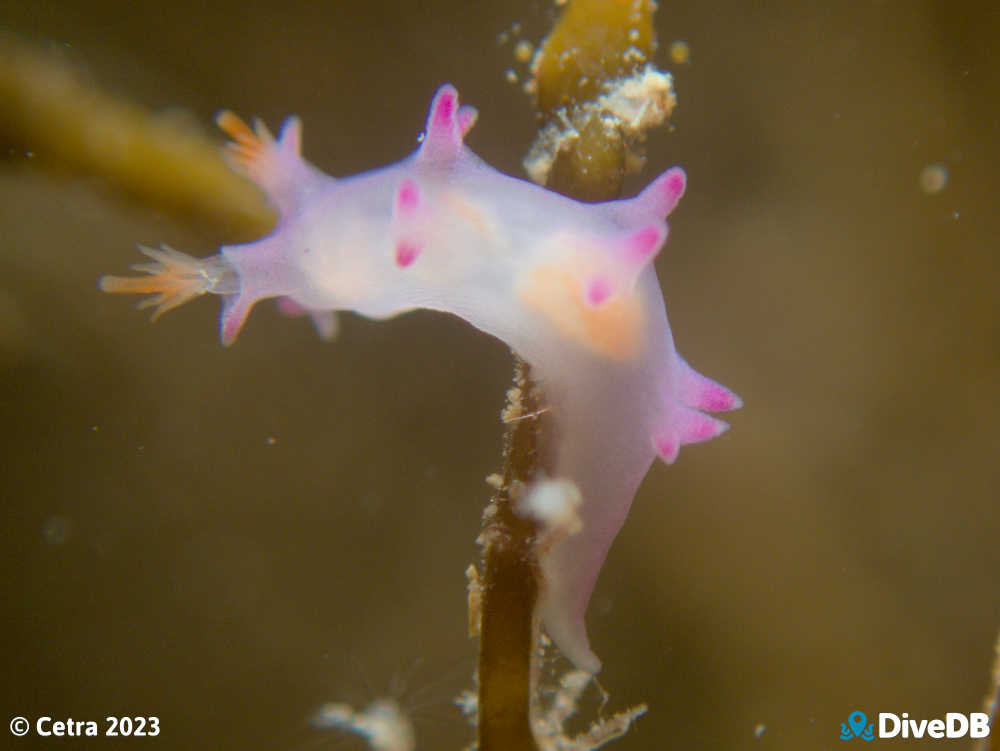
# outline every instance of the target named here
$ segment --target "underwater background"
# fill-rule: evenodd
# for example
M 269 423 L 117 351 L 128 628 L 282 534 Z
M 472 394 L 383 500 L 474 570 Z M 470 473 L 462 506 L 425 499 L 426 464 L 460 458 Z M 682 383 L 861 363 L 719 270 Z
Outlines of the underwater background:
M 674 129 L 650 134 L 646 170 L 628 185 L 632 194 L 669 165 L 682 164 L 690 182 L 657 265 L 678 347 L 697 369 L 735 389 L 746 401 L 725 438 L 684 450 L 675 466 L 653 465 L 602 573 L 587 620 L 612 710 L 645 701 L 651 710 L 614 749 L 823 749 L 839 747 L 840 724 L 855 709 L 930 718 L 981 709 L 1000 621 L 1000 323 L 997 195 L 1000 191 L 1000 12 L 993 4 L 923 0 L 723 2 L 662 2 L 656 17 L 661 64 L 675 75 Z M 218 345 L 216 300 L 192 303 L 152 324 L 126 300 L 98 293 L 96 279 L 139 261 L 137 242 L 207 256 L 232 236 L 133 201 L 94 177 L 39 168 L 45 157 L 6 131 L 0 99 L 0 467 L 4 717 L 157 715 L 162 734 L 120 743 L 190 749 L 363 748 L 361 740 L 309 727 L 309 717 L 326 701 L 366 702 L 395 691 L 414 717 L 419 749 L 459 749 L 473 734 L 449 701 L 471 683 L 477 643 L 468 639 L 464 569 L 480 554 L 474 542 L 489 489 L 482 479 L 500 467 L 500 411 L 512 371 L 508 349 L 451 317 L 420 312 L 383 324 L 345 315 L 339 340 L 324 344 L 307 324 L 259 304 L 232 349 Z M 208 133 L 222 106 L 277 126 L 291 112 L 303 117 L 306 158 L 337 177 L 394 162 L 414 149 L 432 92 L 447 80 L 480 112 L 467 144 L 492 165 L 516 175 L 536 127 L 512 45 L 496 38 L 520 22 L 520 37 L 538 42 L 556 12 L 548 0 L 493 2 L 133 2 L 0 2 L 0 28 L 70 63 L 97 86 Z M 688 43 L 690 60 L 673 64 L 667 51 L 675 39 Z M 18 748 L 51 747 L 32 733 Z

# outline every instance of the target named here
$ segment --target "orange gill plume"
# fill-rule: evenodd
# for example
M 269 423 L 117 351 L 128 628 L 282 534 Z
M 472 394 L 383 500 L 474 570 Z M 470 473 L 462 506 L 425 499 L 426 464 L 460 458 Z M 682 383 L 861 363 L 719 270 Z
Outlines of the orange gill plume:
M 98 280 L 99 288 L 103 291 L 113 293 L 153 295 L 139 302 L 139 308 L 153 307 L 153 320 L 193 298 L 205 293 L 226 294 L 233 291 L 236 281 L 232 270 L 220 256 L 205 258 L 195 258 L 164 245 L 157 249 L 139 245 L 140 250 L 153 261 L 131 265 L 133 270 L 146 273 L 148 276 L 124 277 L 105 275 Z

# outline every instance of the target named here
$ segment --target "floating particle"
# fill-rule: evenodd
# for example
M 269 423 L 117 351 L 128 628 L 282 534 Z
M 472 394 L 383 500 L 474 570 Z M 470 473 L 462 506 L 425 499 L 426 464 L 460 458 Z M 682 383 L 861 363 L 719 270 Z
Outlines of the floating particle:
M 517 62 L 526 63 L 530 61 L 534 50 L 533 44 L 529 41 L 521 39 L 514 47 L 514 55 Z
M 355 711 L 348 705 L 340 703 L 328 703 L 312 716 L 311 722 L 313 726 L 322 729 L 339 729 L 357 734 L 365 739 L 371 751 L 412 751 L 415 747 L 415 737 L 412 722 L 396 701 L 391 698 L 381 698 L 374 701 L 362 711 Z
M 766 725 L 762 723 L 758 723 L 754 728 L 754 732 L 755 738 L 760 738 L 766 730 Z
M 924 167 L 920 174 L 919 180 L 921 189 L 928 194 L 935 194 L 940 192 L 946 187 L 949 176 L 948 171 L 946 166 L 940 163 L 933 163 Z
M 276 445 L 277 441 L 277 439 L 273 436 L 266 436 L 265 441 L 266 445 L 271 446 Z
M 671 60 L 676 64 L 685 64 L 689 62 L 690 56 L 690 47 L 684 40 L 676 40 L 670 45 L 669 52 Z
M 516 72 L 512 69 L 507 69 L 505 73 L 505 80 L 509 83 L 514 84 L 518 83 L 518 76 Z
M 501 32 L 497 35 L 497 42 L 498 46 L 503 46 L 510 42 L 512 37 L 518 37 L 521 32 L 521 24 L 515 21 L 508 29 Z
M 67 517 L 56 515 L 48 517 L 43 523 L 42 528 L 42 536 L 45 542 L 52 545 L 58 545 L 64 543 L 70 535 L 72 527 L 71 520 Z

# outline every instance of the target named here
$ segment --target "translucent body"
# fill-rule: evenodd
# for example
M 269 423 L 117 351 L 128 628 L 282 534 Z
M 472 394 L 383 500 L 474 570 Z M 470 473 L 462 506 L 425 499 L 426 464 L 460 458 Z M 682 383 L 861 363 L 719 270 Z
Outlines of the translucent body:
M 343 179 L 328 177 L 301 159 L 299 121 L 287 121 L 277 142 L 259 125 L 256 134 L 227 112 L 219 122 L 236 140 L 230 153 L 276 204 L 281 218 L 272 234 L 255 243 L 222 247 L 220 255 L 198 260 L 170 250 L 146 251 L 156 262 L 136 267 L 151 276 L 129 279 L 106 277 L 100 282 L 107 291 L 156 293 L 158 313 L 206 291 L 223 296 L 222 342 L 232 342 L 254 303 L 261 298 L 280 297 L 282 310 L 312 314 L 321 333 L 335 333 L 334 310 L 349 310 L 374 318 L 386 318 L 420 307 L 450 312 L 505 342 L 529 362 L 551 409 L 554 427 L 541 448 L 551 475 L 574 482 L 580 494 L 579 529 L 540 551 L 542 623 L 557 645 L 578 666 L 593 673 L 601 667 L 588 642 L 583 617 L 601 565 L 628 512 L 636 490 L 657 455 L 672 464 L 681 445 L 713 438 L 728 427 L 700 410 L 728 410 L 741 405 L 734 393 L 693 371 L 676 352 L 652 261 L 667 239 L 666 217 L 683 194 L 686 179 L 680 168 L 669 169 L 634 199 L 587 205 L 493 170 L 464 146 L 461 140 L 476 118 L 474 109 L 458 106 L 457 91 L 443 85 L 432 102 L 423 143 L 415 153 L 394 165 Z

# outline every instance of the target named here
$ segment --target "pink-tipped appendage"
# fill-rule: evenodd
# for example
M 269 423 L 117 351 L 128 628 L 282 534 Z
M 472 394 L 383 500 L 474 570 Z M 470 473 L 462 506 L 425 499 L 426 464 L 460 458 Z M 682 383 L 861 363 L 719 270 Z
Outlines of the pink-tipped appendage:
M 463 137 L 469 132 L 474 125 L 478 117 L 478 109 L 469 105 L 464 105 L 458 109 L 457 118 L 460 132 Z
M 439 160 L 455 159 L 463 147 L 462 138 L 465 131 L 460 122 L 462 118 L 471 119 L 467 126 L 471 127 L 471 120 L 475 119 L 474 115 L 461 115 L 462 110 L 458 106 L 458 93 L 454 86 L 446 84 L 439 88 L 432 101 L 426 127 L 426 131 L 420 150 L 421 158 Z
M 678 385 L 679 399 L 684 405 L 697 409 L 712 411 L 728 411 L 738 409 L 744 405 L 741 398 L 731 390 L 699 373 L 681 359 L 678 374 Z
M 693 409 L 679 407 L 675 418 L 677 438 L 682 445 L 707 441 L 720 435 L 729 429 L 728 423 Z
M 679 453 L 679 443 L 672 433 L 666 433 L 653 438 L 653 442 L 656 452 L 663 461 L 669 465 L 675 462 Z
M 681 167 L 672 167 L 662 174 L 634 198 L 616 202 L 617 209 L 628 223 L 642 223 L 654 220 L 662 220 L 674 210 L 686 190 L 686 175 Z

